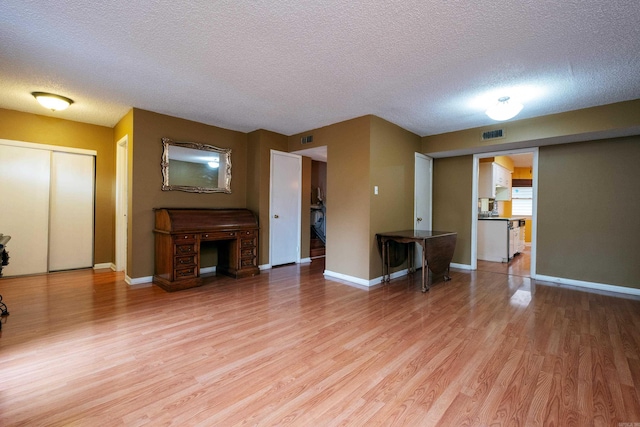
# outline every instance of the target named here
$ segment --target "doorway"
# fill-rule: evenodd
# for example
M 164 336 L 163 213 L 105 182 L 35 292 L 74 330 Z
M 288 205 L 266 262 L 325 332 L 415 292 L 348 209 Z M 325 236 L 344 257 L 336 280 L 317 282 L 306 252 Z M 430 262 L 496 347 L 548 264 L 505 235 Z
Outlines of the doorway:
M 535 278 L 536 264 L 537 195 L 538 167 L 538 149 L 534 148 L 493 152 L 474 155 L 473 169 L 471 266 L 471 270 L 484 270 Z M 496 222 L 489 220 L 499 218 L 525 218 L 526 242 L 523 249 L 517 251 L 518 255 L 511 257 L 505 255 L 507 262 L 498 262 L 484 261 L 479 254 L 479 234 L 485 235 L 484 225 L 491 223 L 495 226 Z M 480 164 L 487 162 L 505 163 L 504 159 L 513 166 L 513 183 L 508 193 L 508 201 L 504 196 L 488 201 L 480 192 Z M 528 202 L 530 213 L 526 214 L 521 211 L 514 211 L 514 190 L 522 185 L 528 185 Z M 479 222 L 484 220 L 482 233 L 479 233 Z M 512 239 L 514 233 L 505 231 Z M 519 209 L 527 203 L 518 203 Z M 528 174 L 527 179 L 521 179 Z M 479 219 L 482 215 L 486 219 Z M 505 230 L 508 222 L 505 221 Z M 517 202 L 525 202 L 523 199 Z

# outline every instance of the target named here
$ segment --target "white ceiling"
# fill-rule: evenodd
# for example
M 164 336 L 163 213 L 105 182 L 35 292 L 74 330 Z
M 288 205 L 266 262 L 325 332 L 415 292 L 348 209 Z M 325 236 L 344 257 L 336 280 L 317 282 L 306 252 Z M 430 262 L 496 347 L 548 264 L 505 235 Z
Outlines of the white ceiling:
M 124 1 L 89 2 L 78 0 L 58 0 L 54 4 L 37 0 L 1 0 L 0 5 L 0 107 L 46 115 L 55 115 L 39 106 L 29 92 L 45 90 L 73 98 L 76 103 L 56 117 L 112 127 L 132 106 L 243 132 L 262 128 L 289 135 L 368 114 L 374 114 L 422 136 L 493 124 L 483 111 L 500 96 L 508 95 L 525 103 L 520 119 L 640 98 L 640 8 L 635 0 L 426 1 L 422 0 L 370 1 L 314 0 Z

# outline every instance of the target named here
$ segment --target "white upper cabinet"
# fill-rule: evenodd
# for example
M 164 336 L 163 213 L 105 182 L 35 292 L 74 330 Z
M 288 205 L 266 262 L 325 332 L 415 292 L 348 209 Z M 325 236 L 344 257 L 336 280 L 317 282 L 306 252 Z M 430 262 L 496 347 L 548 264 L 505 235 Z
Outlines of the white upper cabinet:
M 480 163 L 479 168 L 478 195 L 479 198 L 489 198 L 504 201 L 511 200 L 511 190 L 512 182 L 511 173 L 509 170 L 494 162 L 490 163 Z

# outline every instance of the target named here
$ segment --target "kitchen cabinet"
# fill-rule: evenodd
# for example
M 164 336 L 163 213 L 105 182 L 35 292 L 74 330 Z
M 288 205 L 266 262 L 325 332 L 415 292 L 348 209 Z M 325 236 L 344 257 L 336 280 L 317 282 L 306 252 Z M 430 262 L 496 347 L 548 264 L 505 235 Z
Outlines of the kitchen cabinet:
M 506 201 L 511 200 L 511 193 L 512 181 L 511 172 L 502 166 L 494 162 L 488 163 L 480 163 L 479 168 L 478 193 L 478 198 L 487 198 L 502 201 Z
M 525 249 L 523 245 L 524 229 L 519 227 L 521 218 L 488 217 L 490 218 L 479 218 L 477 229 L 477 260 L 500 262 L 508 262 L 518 253 Z

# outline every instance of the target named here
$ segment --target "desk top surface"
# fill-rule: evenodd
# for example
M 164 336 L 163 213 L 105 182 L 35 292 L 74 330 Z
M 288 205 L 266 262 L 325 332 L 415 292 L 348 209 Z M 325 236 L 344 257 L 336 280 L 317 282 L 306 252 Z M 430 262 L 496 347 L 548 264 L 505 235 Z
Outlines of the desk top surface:
M 402 230 L 400 231 L 396 231 L 380 233 L 377 233 L 377 236 L 385 237 L 390 238 L 405 238 L 416 239 L 416 240 L 433 238 L 443 236 L 452 235 L 456 235 L 457 232 L 442 231 L 422 230 Z
M 184 209 L 174 208 L 158 208 L 153 210 L 155 211 L 155 227 L 154 231 L 167 233 L 202 232 L 222 230 L 249 229 L 258 229 L 258 221 L 256 216 L 248 209 L 208 209 L 188 208 Z

